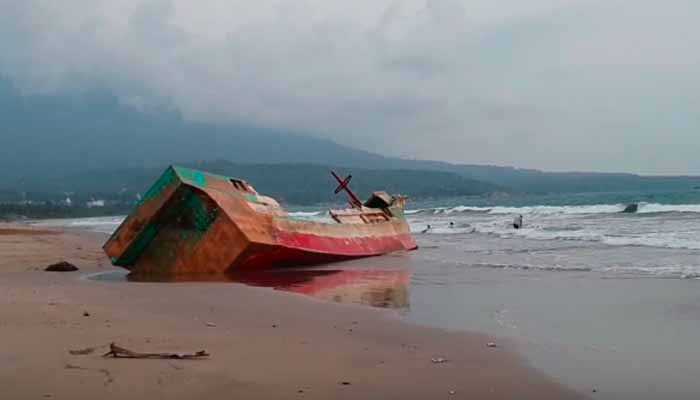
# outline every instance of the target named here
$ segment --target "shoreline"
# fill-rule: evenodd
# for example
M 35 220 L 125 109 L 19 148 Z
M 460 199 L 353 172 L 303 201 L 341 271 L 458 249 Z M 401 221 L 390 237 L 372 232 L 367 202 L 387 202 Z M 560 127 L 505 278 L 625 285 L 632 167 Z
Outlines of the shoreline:
M 111 283 L 80 278 L 86 275 L 113 270 L 100 248 L 100 235 L 72 230 L 36 229 L 16 224 L 0 224 L 0 300 L 9 305 L 0 321 L 5 349 L 0 351 L 0 382 L 8 398 L 105 398 L 144 397 L 191 398 L 198 395 L 213 398 L 380 398 L 525 398 L 554 399 L 583 398 L 530 366 L 510 341 L 472 332 L 453 332 L 403 321 L 389 311 L 354 305 L 348 306 L 288 293 L 234 283 L 217 285 L 195 282 L 173 284 L 151 283 Z M 101 349 L 90 355 L 74 356 L 67 351 L 106 344 L 113 342 L 132 350 L 145 352 L 168 351 L 187 352 L 205 349 L 213 356 L 206 360 L 118 360 L 101 358 Z M 43 266 L 66 259 L 81 268 L 77 273 L 44 273 Z M 432 357 L 450 360 L 444 363 L 432 363 Z M 489 341 L 497 341 L 497 349 L 485 346 Z

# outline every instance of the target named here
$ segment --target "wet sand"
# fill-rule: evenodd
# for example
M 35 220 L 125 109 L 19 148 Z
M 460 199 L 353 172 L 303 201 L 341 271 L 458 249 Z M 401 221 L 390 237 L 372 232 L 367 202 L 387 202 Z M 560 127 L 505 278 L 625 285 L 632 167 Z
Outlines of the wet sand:
M 631 246 L 613 246 L 583 242 L 506 239 L 477 234 L 436 237 L 418 236 L 423 249 L 410 257 L 415 266 L 410 287 L 411 308 L 405 317 L 411 321 L 446 329 L 478 331 L 514 340 L 530 363 L 564 384 L 596 399 L 653 400 L 657 399 L 694 400 L 700 398 L 700 348 L 696 345 L 700 332 L 700 279 L 684 279 L 635 273 L 622 269 L 607 271 L 597 267 L 603 262 L 623 265 L 637 265 L 644 262 L 655 263 L 661 268 L 698 260 L 698 252 Z
M 132 283 L 124 285 L 85 279 L 86 275 L 113 270 L 99 248 L 104 237 L 78 232 L 27 232 L 21 227 L 0 225 L 0 331 L 0 386 L 6 399 L 121 399 L 126 398 L 289 399 L 392 399 L 460 398 L 481 399 L 571 399 L 580 397 L 527 365 L 508 341 L 474 333 L 451 332 L 407 323 L 393 317 L 392 311 L 318 301 L 303 296 L 231 283 Z M 109 359 L 101 357 L 110 341 L 135 351 L 153 352 L 206 350 L 213 356 L 206 360 L 153 360 Z M 43 271 L 43 266 L 63 259 L 80 266 L 80 272 L 60 273 Z M 102 345 L 91 355 L 70 355 L 70 350 Z M 446 357 L 450 362 L 432 363 L 431 358 Z M 499 348 L 486 347 L 489 341 L 497 341 Z

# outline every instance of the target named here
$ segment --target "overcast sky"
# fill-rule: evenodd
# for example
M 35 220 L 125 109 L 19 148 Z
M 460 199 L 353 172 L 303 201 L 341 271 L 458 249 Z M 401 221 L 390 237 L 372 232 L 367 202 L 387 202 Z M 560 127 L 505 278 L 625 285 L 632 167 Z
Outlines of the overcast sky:
M 0 76 L 15 82 L 26 93 L 59 93 L 106 87 L 120 97 L 124 103 L 148 112 L 174 108 L 192 120 L 241 122 L 306 132 L 359 148 L 402 157 L 563 170 L 625 171 L 643 173 L 700 173 L 700 1 L 694 0 L 284 0 L 0 0 Z

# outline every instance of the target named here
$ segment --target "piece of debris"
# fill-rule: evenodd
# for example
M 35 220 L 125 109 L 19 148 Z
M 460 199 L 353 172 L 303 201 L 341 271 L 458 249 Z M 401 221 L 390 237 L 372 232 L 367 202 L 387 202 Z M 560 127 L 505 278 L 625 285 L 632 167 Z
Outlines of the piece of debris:
M 447 393 L 449 393 L 449 395 L 454 395 L 457 393 L 453 390 L 451 390 Z
M 433 363 L 445 363 L 449 362 L 449 360 L 445 358 L 441 357 L 435 357 L 437 358 L 432 358 L 431 361 Z
M 597 389 L 593 389 L 592 391 L 593 393 L 597 393 Z
M 56 272 L 69 272 L 76 271 L 80 270 L 74 265 L 65 261 L 62 261 L 57 263 L 53 264 L 50 265 L 45 268 L 45 271 Z
M 272 328 L 277 328 L 277 325 L 276 324 L 272 324 Z
M 631 203 L 626 206 L 622 212 L 623 213 L 635 213 L 638 211 L 639 207 L 640 206 L 636 203 Z
M 497 344 L 493 342 L 489 342 L 488 344 L 487 342 L 487 347 L 494 348 L 498 347 L 497 346 Z
M 175 370 L 182 370 L 183 368 L 183 367 L 176 364 L 174 364 L 169 361 L 168 360 L 168 365 Z
M 198 351 L 194 353 L 139 353 L 118 346 L 114 343 L 111 343 L 109 352 L 103 355 L 103 357 L 125 358 L 148 359 L 195 359 L 206 358 L 210 356 L 210 354 L 203 350 Z
M 96 347 L 88 347 L 88 348 L 73 350 L 69 350 L 69 354 L 74 355 L 86 355 L 94 353 L 94 351 L 98 348 Z
M 212 322 L 207 322 L 204 324 L 208 327 L 216 327 L 216 324 Z
M 110 385 L 110 384 L 114 382 L 114 378 L 111 374 L 109 370 L 101 368 L 100 369 L 92 368 L 88 368 L 70 364 L 66 364 L 64 369 L 69 369 L 87 371 L 92 371 L 100 373 L 104 375 L 106 379 L 103 385 L 106 387 Z
M 84 317 L 89 317 L 90 315 L 90 313 L 86 311 L 84 311 L 83 314 Z
M 342 383 L 341 381 L 341 385 L 350 385 L 351 383 L 347 381 L 343 381 Z

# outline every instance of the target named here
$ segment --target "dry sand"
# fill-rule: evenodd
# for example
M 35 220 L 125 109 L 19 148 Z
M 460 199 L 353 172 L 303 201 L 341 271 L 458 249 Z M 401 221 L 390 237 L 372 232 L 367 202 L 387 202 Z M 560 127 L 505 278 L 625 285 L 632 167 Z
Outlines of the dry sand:
M 571 399 L 580 397 L 525 364 L 508 342 L 477 334 L 450 332 L 409 324 L 392 317 L 391 311 L 326 303 L 287 293 L 229 283 L 109 283 L 84 279 L 85 275 L 112 269 L 100 248 L 103 237 L 77 232 L 28 231 L 22 227 L 0 224 L 0 387 L 1 399 L 193 399 L 434 399 Z M 132 350 L 148 352 L 206 350 L 213 355 L 207 360 L 160 360 L 110 359 L 101 357 L 110 341 Z M 81 267 L 80 272 L 44 272 L 43 267 L 64 259 Z M 93 346 L 102 346 L 92 354 L 72 356 L 69 351 Z M 430 362 L 438 356 L 450 360 L 444 363 Z M 485 346 L 489 341 L 498 341 L 498 349 Z

